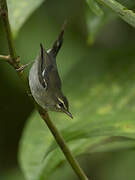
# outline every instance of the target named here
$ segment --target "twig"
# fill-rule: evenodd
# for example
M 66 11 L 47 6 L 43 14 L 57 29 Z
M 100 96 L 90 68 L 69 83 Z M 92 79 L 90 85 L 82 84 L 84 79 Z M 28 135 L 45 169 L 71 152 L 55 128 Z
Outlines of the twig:
M 14 66 L 19 66 L 18 62 L 17 61 L 17 56 L 15 48 L 13 44 L 13 40 L 10 26 L 9 21 L 8 14 L 8 10 L 6 0 L 2 0 L 0 1 L 1 9 L 1 14 L 3 21 L 5 29 L 8 42 L 9 52 L 13 62 L 14 62 Z
M 55 126 L 49 117 L 47 112 L 45 111 L 37 104 L 36 103 L 33 98 L 32 98 L 41 116 L 45 122 L 52 133 L 56 141 L 63 152 L 66 158 L 72 167 L 74 171 L 78 176 L 80 180 L 88 180 L 88 179 L 83 171 L 80 167 L 78 163 L 74 158 L 71 152 L 67 146 L 63 138 L 60 133 Z M 8 42 L 9 51 L 12 62 L 13 63 L 9 63 L 16 69 L 14 70 L 21 69 L 23 65 L 21 65 L 17 55 L 16 50 L 14 46 L 11 30 L 8 17 L 8 13 L 7 4 L 6 0 L 0 0 L 0 13 L 2 17 L 4 24 L 5 29 Z M 22 71 L 16 71 L 19 76 L 23 82 L 23 83 L 28 95 L 30 94 L 30 92 L 28 83 L 27 78 L 24 72 Z
M 8 43 L 8 45 L 10 56 L 10 60 L 8 61 L 15 69 L 15 70 L 22 67 L 21 63 L 20 65 L 20 60 L 19 56 L 17 56 L 16 50 L 14 46 L 12 34 L 10 25 L 8 15 L 8 11 L 7 4 L 6 0 L 0 0 L 0 14 L 3 21 L 4 26 L 5 30 Z M 26 90 L 29 95 L 30 93 L 30 92 L 27 80 L 27 76 L 23 73 L 20 71 L 18 72 L 17 72 L 22 81 L 23 81 L 24 87 Z
M 9 56 L 4 55 L 0 55 L 0 60 L 10 61 L 8 60 L 10 60 L 10 56 L 8 55 Z

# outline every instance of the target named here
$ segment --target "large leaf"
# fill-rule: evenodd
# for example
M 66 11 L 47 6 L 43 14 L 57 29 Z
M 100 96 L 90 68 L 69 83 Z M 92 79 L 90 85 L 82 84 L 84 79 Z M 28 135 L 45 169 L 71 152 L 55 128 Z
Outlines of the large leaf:
M 86 8 L 86 21 L 88 34 L 88 38 L 87 40 L 88 44 L 93 44 L 98 35 L 102 29 L 104 25 L 116 18 L 116 17 L 113 13 L 106 10 L 105 14 L 100 16 L 97 16 L 91 12 L 91 11 Z
M 103 16 L 104 13 L 103 12 L 96 2 L 97 1 L 91 0 L 86 0 L 87 3 L 92 12 L 96 14 L 98 16 Z
M 32 13 L 35 10 L 39 7 L 44 0 L 30 0 L 26 1 L 22 0 L 23 1 L 13 0 L 7 0 L 9 12 L 9 18 L 13 33 L 15 34 L 21 27 L 28 18 Z
M 101 49 L 97 47 L 90 50 L 89 48 L 85 47 L 77 57 L 74 54 L 68 55 L 68 59 L 78 57 L 78 61 L 76 58 L 76 64 L 72 63 L 70 66 L 70 71 L 64 74 L 64 92 L 68 97 L 74 118 L 73 120 L 65 120 L 69 118 L 63 114 L 55 113 L 50 113 L 51 118 L 62 133 L 70 148 L 75 156 L 86 153 L 91 152 L 114 150 L 121 148 L 134 147 L 135 143 L 134 138 L 135 140 L 135 92 L 134 94 L 135 86 L 135 75 L 134 71 L 135 67 L 134 59 L 135 57 L 133 48 L 131 47 L 113 50 L 112 51 L 106 48 Z M 53 138 L 46 126 L 37 113 L 31 115 L 28 121 L 22 138 L 20 150 L 20 161 L 25 174 L 28 180 L 38 180 L 49 179 L 49 176 L 53 173 L 55 169 L 65 158 L 54 142 Z M 109 145 L 106 141 L 109 137 L 116 137 L 114 136 L 122 137 L 119 142 L 109 141 Z M 79 42 L 75 45 L 73 40 L 71 45 L 76 49 L 80 49 Z M 66 63 L 62 61 L 61 65 L 65 70 Z M 66 59 L 66 53 L 59 58 Z

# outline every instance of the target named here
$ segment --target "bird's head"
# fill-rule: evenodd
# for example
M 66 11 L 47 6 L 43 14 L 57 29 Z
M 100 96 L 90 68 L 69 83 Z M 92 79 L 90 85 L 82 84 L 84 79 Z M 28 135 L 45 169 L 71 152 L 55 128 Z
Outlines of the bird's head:
M 55 110 L 59 112 L 63 112 L 67 114 L 69 117 L 73 118 L 72 114 L 69 112 L 69 107 L 67 98 L 64 96 L 59 96 L 61 97 L 56 97 L 55 108 Z

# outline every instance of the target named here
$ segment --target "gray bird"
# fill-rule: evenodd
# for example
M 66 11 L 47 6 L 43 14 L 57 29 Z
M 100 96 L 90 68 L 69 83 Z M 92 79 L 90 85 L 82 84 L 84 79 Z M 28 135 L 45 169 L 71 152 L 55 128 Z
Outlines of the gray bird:
M 47 51 L 44 49 L 42 44 L 40 44 L 40 53 L 35 61 L 32 66 L 29 73 L 29 84 L 31 92 L 35 100 L 41 107 L 47 111 L 52 111 L 63 112 L 65 113 L 72 118 L 73 118 L 71 113 L 69 111 L 69 107 L 67 99 L 63 94 L 62 90 L 61 81 L 58 73 L 56 61 L 56 57 L 60 49 L 63 42 L 64 26 L 63 26 L 62 30 L 59 35 L 57 40 L 54 43 L 52 48 Z

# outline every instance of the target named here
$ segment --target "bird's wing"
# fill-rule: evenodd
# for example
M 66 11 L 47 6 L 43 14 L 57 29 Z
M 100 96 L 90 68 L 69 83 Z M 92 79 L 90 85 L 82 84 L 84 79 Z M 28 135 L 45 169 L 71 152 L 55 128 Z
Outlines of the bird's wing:
M 50 80 L 49 78 L 50 87 L 55 90 L 58 89 L 60 90 L 61 88 L 61 82 L 57 69 L 52 69 L 52 72 L 51 70 L 49 76 Z
M 38 74 L 39 80 L 41 84 L 45 89 L 46 90 L 47 90 L 49 81 L 49 77 L 48 77 L 50 70 L 51 72 L 52 66 L 49 61 L 49 57 L 47 53 L 43 47 L 41 43 L 40 45 L 41 51 L 38 63 Z

